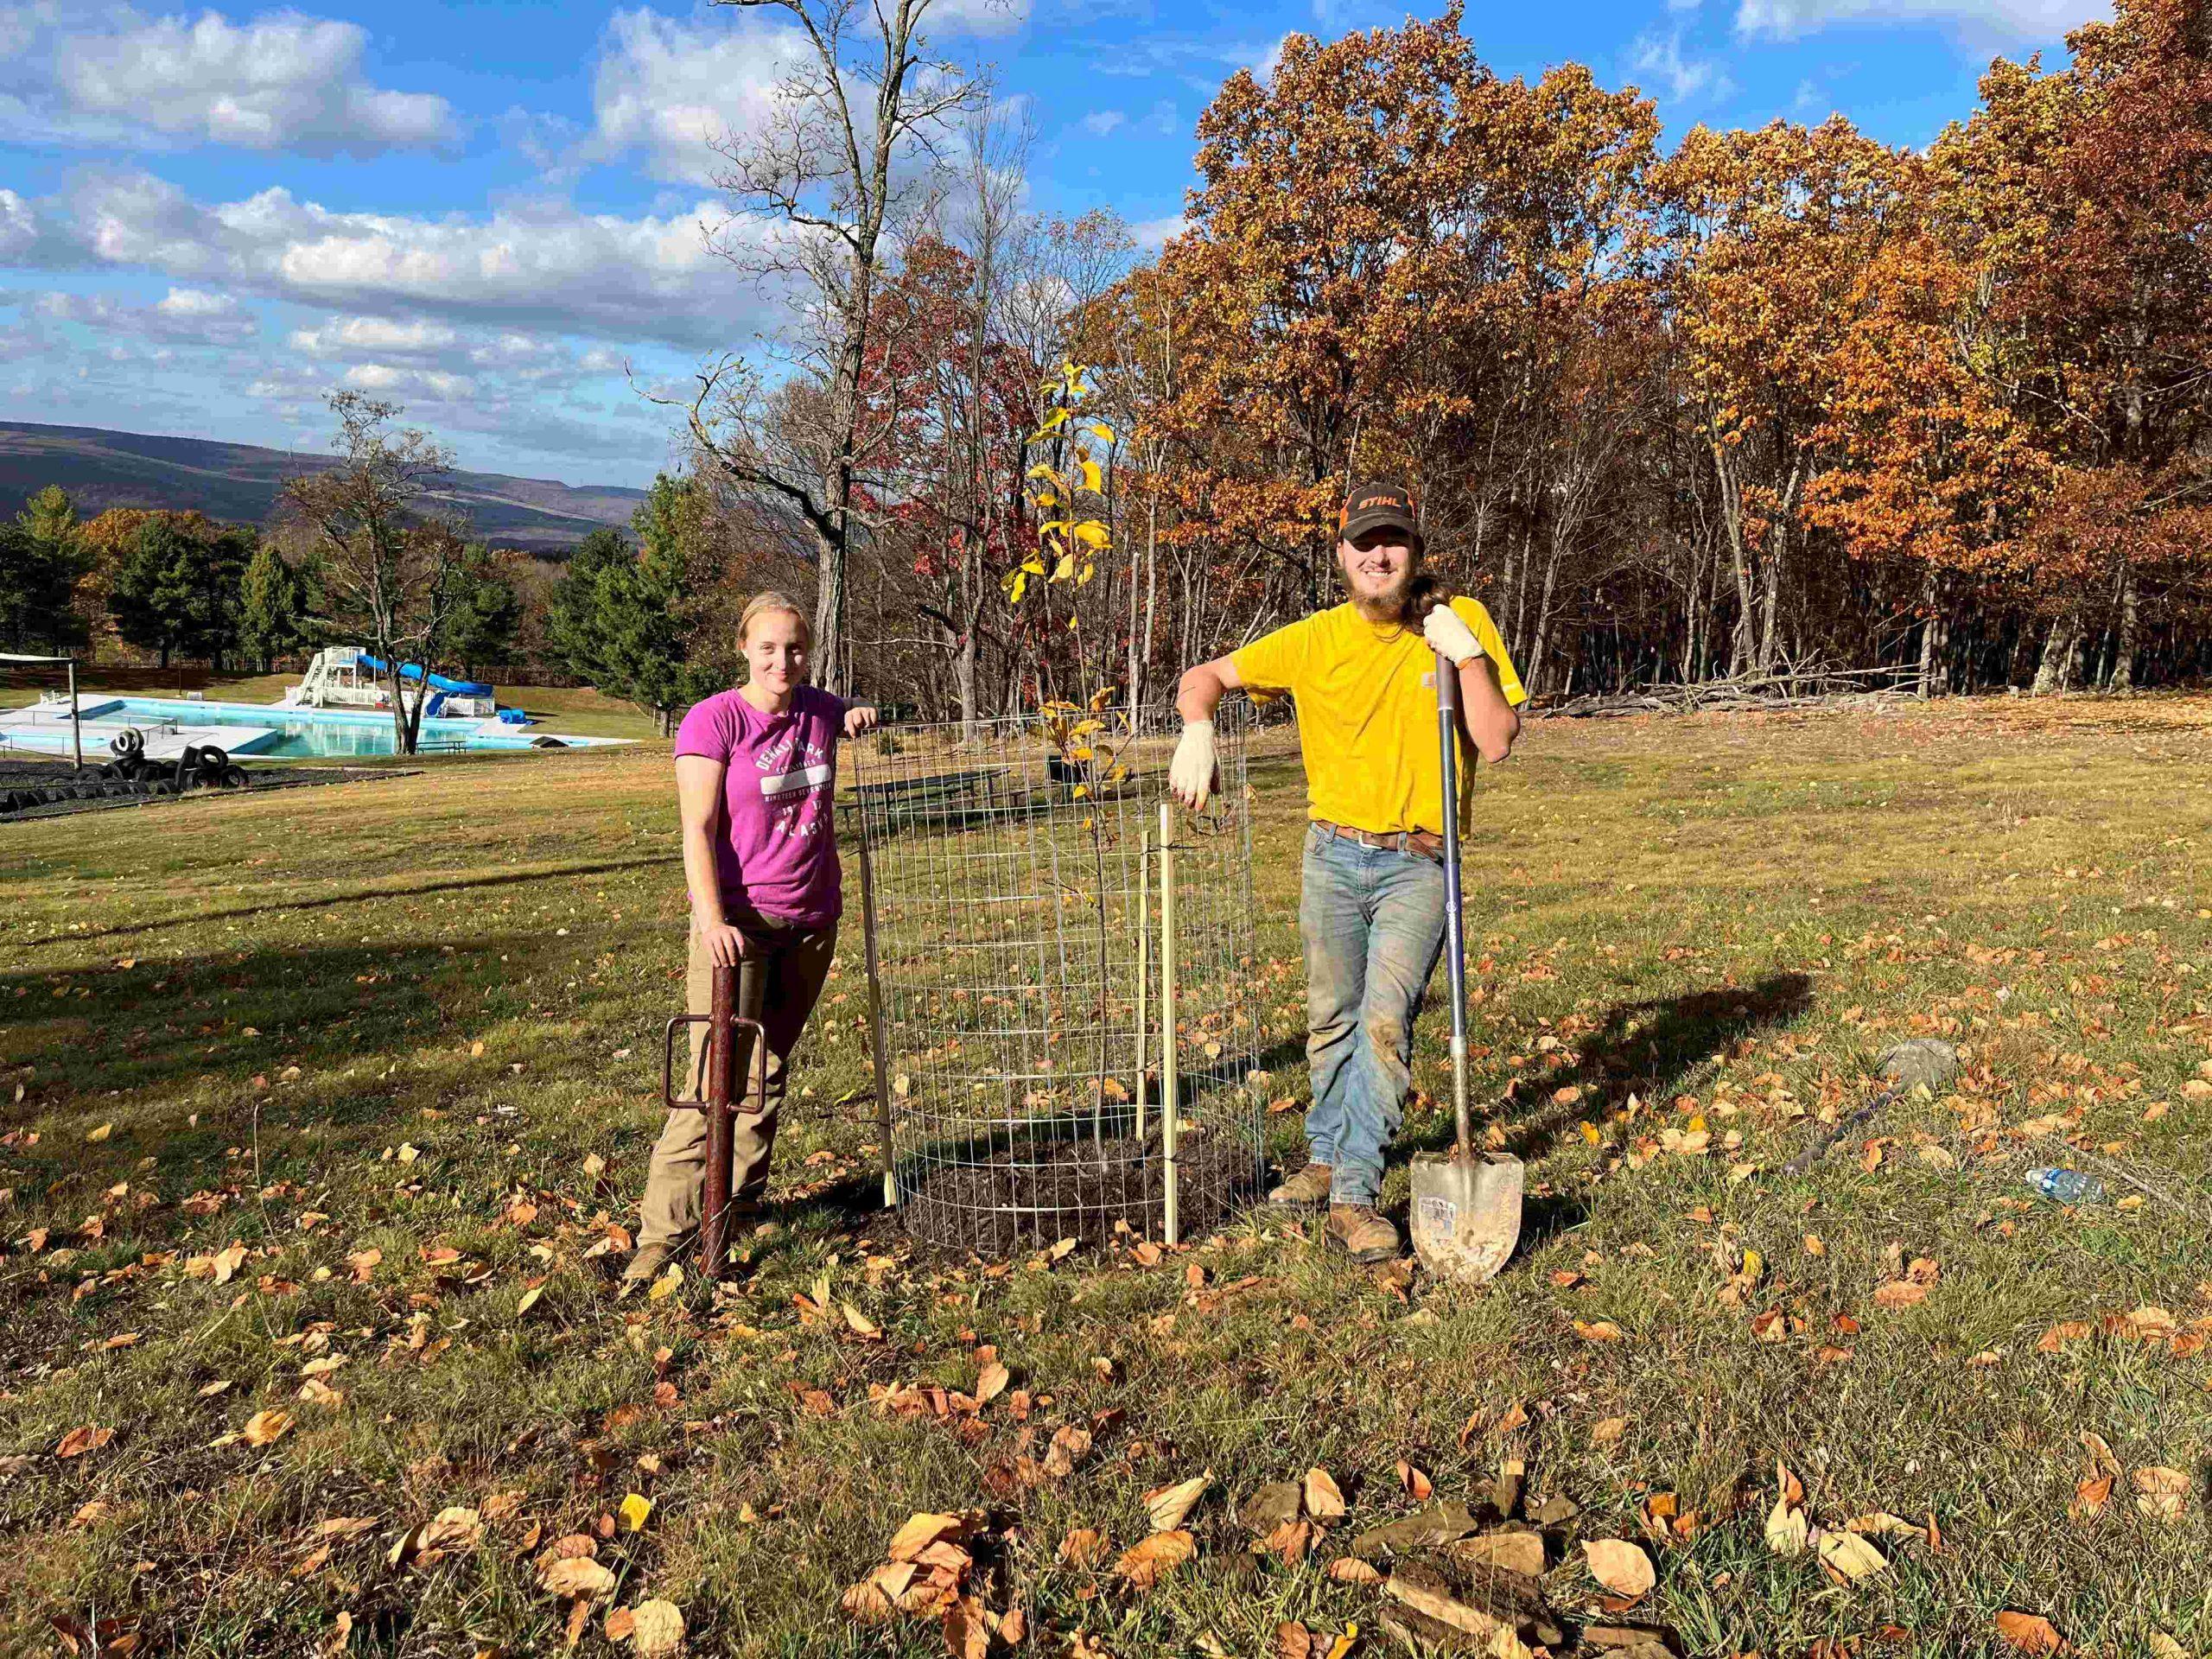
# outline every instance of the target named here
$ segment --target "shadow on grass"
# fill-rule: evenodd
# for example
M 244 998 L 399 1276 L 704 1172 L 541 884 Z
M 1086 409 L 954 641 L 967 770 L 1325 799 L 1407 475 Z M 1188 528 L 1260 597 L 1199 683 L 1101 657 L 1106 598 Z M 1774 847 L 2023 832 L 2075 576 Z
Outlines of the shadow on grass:
M 85 976 L 40 971 L 0 974 L 0 1007 L 10 1008 L 8 1062 L 31 1069 L 49 1106 L 56 1081 L 75 1093 L 170 1090 L 211 1076 L 246 1089 L 255 1074 L 274 1076 L 293 1064 L 311 1073 L 384 1054 L 404 1059 L 425 1048 L 450 1045 L 508 1017 L 508 1011 L 484 996 L 486 987 L 521 987 L 553 953 L 554 938 L 537 933 L 479 936 L 467 944 L 405 946 L 361 944 L 245 950 L 168 958 L 100 973 L 97 998 L 54 997 L 57 979 Z M 311 1095 L 285 1099 L 289 1116 L 334 1123 L 388 1115 L 389 1096 L 380 1089 L 318 1109 Z
M 359 903 L 372 903 L 578 877 L 595 876 L 647 868 L 681 865 L 680 853 L 491 875 L 479 875 L 401 887 L 376 887 L 219 911 L 194 911 L 168 918 L 118 925 L 108 928 L 56 934 L 29 942 L 30 945 L 122 937 L 177 927 L 335 907 Z
M 1560 1135 L 1592 1110 L 1583 1095 L 1631 1089 L 1649 1101 L 1663 1102 L 1702 1066 L 1722 1060 L 1732 1046 L 1747 1038 L 1795 1023 L 1812 1007 L 1811 982 L 1802 973 L 1772 973 L 1749 987 L 1726 988 L 1620 1004 L 1610 1010 L 1599 1027 L 1574 1045 L 1573 1062 L 1559 1062 L 1538 1075 L 1516 1079 L 1508 1094 L 1506 1110 L 1515 1100 L 1533 1103 L 1516 1117 L 1507 1116 L 1505 1149 L 1530 1163 L 1544 1156 Z M 1396 1150 L 1402 1157 L 1448 1146 L 1452 1137 L 1452 1116 L 1446 1110 L 1415 1135 L 1402 1136 Z M 1571 1086 L 1579 1091 L 1562 1102 L 1554 1097 Z

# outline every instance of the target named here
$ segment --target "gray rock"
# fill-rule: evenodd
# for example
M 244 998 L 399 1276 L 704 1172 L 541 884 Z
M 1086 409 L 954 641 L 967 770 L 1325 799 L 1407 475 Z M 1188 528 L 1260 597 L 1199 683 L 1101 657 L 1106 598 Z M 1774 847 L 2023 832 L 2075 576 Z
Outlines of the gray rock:
M 1368 1529 L 1355 1539 L 1350 1553 L 1366 1560 L 1445 1544 L 1470 1535 L 1479 1530 L 1478 1520 L 1464 1503 L 1439 1501 L 1416 1514 Z
M 1939 1039 L 1911 1039 L 1890 1046 L 1877 1058 L 1882 1074 L 1892 1087 L 1907 1091 L 1923 1086 L 1932 1090 L 1947 1082 L 1955 1073 L 1960 1060 L 1955 1046 Z

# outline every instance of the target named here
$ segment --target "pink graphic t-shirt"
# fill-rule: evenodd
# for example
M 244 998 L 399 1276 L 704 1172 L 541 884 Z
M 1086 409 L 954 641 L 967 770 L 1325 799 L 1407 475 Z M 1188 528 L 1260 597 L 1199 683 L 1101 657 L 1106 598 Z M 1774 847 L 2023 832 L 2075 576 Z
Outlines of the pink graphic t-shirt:
M 693 705 L 679 724 L 674 753 L 704 756 L 727 765 L 722 817 L 715 841 L 725 917 L 740 925 L 748 912 L 810 929 L 829 926 L 842 912 L 842 875 L 835 842 L 832 804 L 836 745 L 847 706 L 837 696 L 811 686 L 801 686 L 784 714 L 764 715 L 733 688 Z

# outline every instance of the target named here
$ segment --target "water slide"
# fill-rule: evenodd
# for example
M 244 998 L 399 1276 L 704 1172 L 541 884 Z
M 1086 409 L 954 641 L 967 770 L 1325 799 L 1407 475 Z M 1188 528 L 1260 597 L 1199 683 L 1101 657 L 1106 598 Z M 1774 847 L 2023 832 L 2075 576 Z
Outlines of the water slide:
M 493 697 L 496 690 L 491 683 L 459 681 L 432 672 L 428 677 L 428 683 L 435 694 L 424 706 L 424 717 L 435 717 L 441 712 L 445 695 Z M 360 664 L 373 673 L 387 672 L 387 663 L 364 652 L 358 658 Z M 399 666 L 401 678 L 411 681 L 420 681 L 425 677 L 420 664 L 407 663 Z

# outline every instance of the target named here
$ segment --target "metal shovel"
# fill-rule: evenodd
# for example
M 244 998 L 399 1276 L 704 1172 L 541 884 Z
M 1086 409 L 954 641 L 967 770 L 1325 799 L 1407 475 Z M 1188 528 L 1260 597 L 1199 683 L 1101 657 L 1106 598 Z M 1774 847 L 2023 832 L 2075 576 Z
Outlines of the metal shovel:
M 1476 1285 L 1491 1280 L 1504 1267 L 1517 1241 L 1522 1213 L 1524 1166 L 1513 1156 L 1478 1154 L 1472 1144 L 1469 1112 L 1461 874 L 1459 860 L 1457 743 L 1459 702 L 1457 671 L 1440 652 L 1435 658 L 1444 810 L 1446 948 L 1451 1001 L 1455 1144 L 1449 1154 L 1423 1154 L 1411 1162 L 1411 1232 L 1416 1255 L 1425 1269 L 1436 1275 Z

